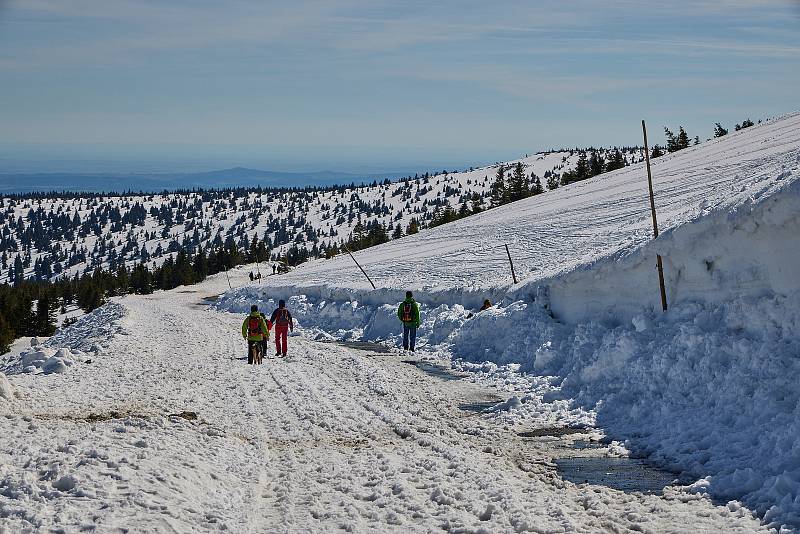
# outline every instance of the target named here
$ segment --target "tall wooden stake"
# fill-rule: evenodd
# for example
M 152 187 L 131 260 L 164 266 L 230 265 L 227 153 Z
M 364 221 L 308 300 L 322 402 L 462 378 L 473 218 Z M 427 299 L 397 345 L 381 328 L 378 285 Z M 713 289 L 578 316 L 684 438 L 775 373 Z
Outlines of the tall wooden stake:
M 344 246 L 351 258 L 355 263 L 370 283 L 374 291 L 376 288 L 374 284 L 367 274 L 357 261 L 350 250 L 345 244 Z
M 515 284 L 517 284 L 517 281 L 514 268 L 512 259 L 510 255 L 509 248 L 507 244 L 505 244 L 505 247 L 510 265 L 511 266 L 511 270 L 513 282 Z
M 228 283 L 230 288 L 232 289 L 232 287 L 228 272 L 227 266 L 225 266 L 225 272 Z
M 642 120 L 642 127 L 643 131 L 645 155 L 647 171 L 650 203 L 654 235 L 654 238 L 657 238 L 659 234 L 654 199 L 650 161 L 645 122 L 646 121 Z M 657 255 L 657 267 L 659 278 L 660 294 L 663 312 L 668 310 L 664 279 L 662 259 L 659 253 Z

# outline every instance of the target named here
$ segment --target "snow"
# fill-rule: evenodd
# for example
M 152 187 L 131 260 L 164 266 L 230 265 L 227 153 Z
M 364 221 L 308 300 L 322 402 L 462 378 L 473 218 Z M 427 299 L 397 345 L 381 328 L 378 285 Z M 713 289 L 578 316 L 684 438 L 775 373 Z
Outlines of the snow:
M 539 394 L 517 395 L 520 404 L 496 415 L 468 414 L 457 405 L 485 397 L 489 380 L 504 381 L 504 387 L 522 387 L 528 380 L 511 369 L 494 371 L 488 379 L 444 381 L 425 375 L 393 353 L 379 355 L 300 337 L 291 337 L 288 360 L 267 360 L 263 366 L 248 366 L 240 360 L 246 348 L 238 333 L 242 315 L 216 311 L 202 301 L 228 288 L 224 277 L 216 276 L 199 285 L 151 295 L 118 298 L 50 339 L 44 349 L 91 350 L 91 363 L 76 363 L 67 374 L 8 374 L 19 394 L 13 403 L 0 403 L 0 528 L 9 531 L 110 531 L 133 528 L 143 532 L 264 532 L 279 531 L 428 532 L 433 528 L 451 532 L 505 532 L 682 531 L 689 525 L 696 531 L 754 532 L 762 529 L 746 507 L 716 506 L 709 497 L 669 486 L 661 496 L 566 482 L 557 477 L 552 459 L 564 453 L 553 440 L 523 440 L 516 435 L 519 427 L 501 418 L 536 403 L 553 417 L 571 412 L 564 401 L 543 402 Z M 245 270 L 230 273 L 234 286 L 246 283 Z M 360 313 L 360 305 L 350 305 L 350 313 Z M 494 364 L 472 364 L 488 371 Z
M 223 273 L 197 285 L 151 295 L 118 297 L 50 338 L 0 358 L 0 369 L 9 383 L 0 406 L 0 531 L 169 531 L 538 532 L 790 532 L 800 528 L 799 389 L 795 386 L 800 350 L 800 284 L 795 269 L 800 231 L 800 113 L 656 160 L 654 168 L 662 235 L 652 241 L 641 166 L 634 166 L 356 254 L 380 288 L 372 291 L 348 256 L 308 264 L 259 284 L 247 283 L 248 266 L 230 270 L 232 291 Z M 660 495 L 563 480 L 555 460 L 575 457 L 575 433 L 603 442 L 592 457 L 643 456 L 677 473 L 687 486 L 668 485 Z M 300 335 L 289 340 L 289 357 L 248 367 L 239 330 L 243 314 L 255 303 L 269 313 L 278 298 L 286 298 Z M 413 356 L 394 349 L 382 354 L 331 343 L 331 339 L 371 340 L 397 346 L 399 330 L 394 307 L 409 287 L 421 304 L 420 350 L 412 357 L 450 369 L 458 378 L 444 381 L 402 361 Z M 664 255 L 670 310 L 661 313 L 653 262 L 655 253 Z M 502 243 L 509 243 L 521 282 L 511 284 Z M 496 305 L 480 313 L 474 310 L 487 296 Z M 462 409 L 463 404 L 487 406 L 481 413 Z M 519 436 L 537 430 L 542 438 Z
M 400 333 L 392 309 L 409 288 L 421 304 L 420 348 L 431 358 L 448 359 L 483 383 L 493 382 L 511 395 L 495 409 L 494 420 L 512 424 L 546 425 L 558 421 L 597 425 L 634 455 L 646 457 L 670 469 L 706 481 L 688 488 L 723 500 L 742 503 L 771 527 L 800 528 L 799 391 L 795 384 L 800 368 L 800 277 L 797 268 L 800 258 L 800 113 L 792 115 L 655 160 L 652 168 L 661 235 L 653 241 L 644 170 L 636 165 L 355 254 L 379 288 L 372 291 L 348 256 L 312 262 L 262 285 L 229 291 L 216 304 L 217 309 L 241 312 L 252 302 L 268 304 L 285 297 L 307 336 L 380 341 L 397 345 Z M 669 310 L 661 313 L 654 255 L 663 255 Z M 509 243 L 520 283 L 512 285 L 502 243 Z M 498 304 L 486 311 L 470 314 L 487 297 Z

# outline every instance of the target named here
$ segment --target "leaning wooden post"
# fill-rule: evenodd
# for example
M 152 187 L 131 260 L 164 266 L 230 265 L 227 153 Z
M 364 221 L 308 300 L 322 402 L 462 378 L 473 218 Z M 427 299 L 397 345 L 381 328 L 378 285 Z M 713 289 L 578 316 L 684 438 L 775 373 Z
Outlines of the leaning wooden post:
M 344 246 L 351 258 L 355 263 L 370 283 L 374 291 L 376 288 L 374 284 L 367 274 L 357 261 L 350 250 L 349 247 L 348 248 L 346 244 Z
M 654 239 L 658 237 L 659 233 L 658 229 L 652 181 L 649 152 L 645 122 L 646 121 L 642 120 L 643 137 L 648 180 L 649 194 L 654 235 Z M 668 310 L 663 270 L 662 258 L 660 254 L 657 254 L 657 267 L 659 278 L 660 294 L 663 312 Z
M 507 244 L 505 244 L 505 248 L 511 268 L 512 277 L 514 285 L 515 284 L 517 284 L 517 281 L 514 268 L 512 259 L 510 255 L 509 248 Z
M 232 287 L 228 272 L 228 270 L 227 266 L 224 266 L 226 276 L 229 286 L 230 289 L 232 289 Z

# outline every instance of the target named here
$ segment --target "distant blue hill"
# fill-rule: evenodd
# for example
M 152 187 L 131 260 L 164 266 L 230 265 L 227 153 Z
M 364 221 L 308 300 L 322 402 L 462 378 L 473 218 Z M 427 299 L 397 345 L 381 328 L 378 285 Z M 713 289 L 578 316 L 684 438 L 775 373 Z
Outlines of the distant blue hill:
M 387 178 L 396 178 L 406 175 L 398 173 L 381 174 L 377 177 L 330 171 L 309 172 L 305 173 L 269 171 L 238 167 L 229 169 L 191 173 L 48 173 L 26 174 L 0 173 L 0 194 L 59 191 L 68 192 L 107 192 L 122 193 L 127 191 L 152 193 L 167 190 L 201 188 L 206 189 L 240 187 L 297 187 L 343 185 L 353 183 L 360 184 Z

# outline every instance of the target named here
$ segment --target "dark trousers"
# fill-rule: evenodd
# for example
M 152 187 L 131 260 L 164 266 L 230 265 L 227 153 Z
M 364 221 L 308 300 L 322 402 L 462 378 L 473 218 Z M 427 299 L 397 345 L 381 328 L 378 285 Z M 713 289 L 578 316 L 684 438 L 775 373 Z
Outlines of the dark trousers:
M 403 348 L 407 350 L 415 351 L 415 344 L 417 328 L 414 324 L 409 324 L 403 323 Z

